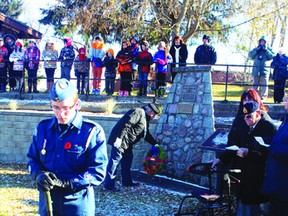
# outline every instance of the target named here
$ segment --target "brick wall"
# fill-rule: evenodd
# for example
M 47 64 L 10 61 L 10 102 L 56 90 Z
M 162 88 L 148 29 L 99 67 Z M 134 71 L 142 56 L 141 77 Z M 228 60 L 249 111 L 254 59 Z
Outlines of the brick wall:
M 0 119 L 0 162 L 27 162 L 27 158 L 26 155 L 31 142 L 33 132 L 38 123 L 43 119 L 52 117 L 52 112 L 22 111 L 0 111 L 1 118 Z M 98 123 L 103 127 L 106 134 L 106 139 L 108 137 L 113 126 L 114 126 L 121 116 L 119 115 L 111 117 L 105 116 L 88 115 L 82 114 L 86 117 Z M 134 159 L 132 167 L 134 169 L 142 169 L 142 163 L 147 152 L 150 147 L 148 143 L 139 143 L 134 146 Z M 150 131 L 153 133 L 156 124 L 156 120 L 153 120 L 150 125 Z M 108 156 L 110 151 L 110 147 L 108 144 Z

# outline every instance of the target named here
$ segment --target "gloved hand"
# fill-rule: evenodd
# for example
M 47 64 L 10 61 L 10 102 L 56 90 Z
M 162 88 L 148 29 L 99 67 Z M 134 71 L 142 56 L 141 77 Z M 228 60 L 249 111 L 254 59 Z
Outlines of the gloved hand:
M 36 176 L 36 180 L 37 186 L 38 188 L 45 192 L 46 191 L 48 191 L 53 188 L 54 184 L 54 179 L 56 179 L 57 178 L 54 173 L 42 171 L 40 171 Z
M 159 58 L 157 58 L 157 62 L 161 65 L 165 65 L 166 63 L 166 61 Z
M 120 148 L 121 147 L 122 139 L 121 139 L 117 137 L 115 142 L 114 143 L 114 147 L 116 148 Z
M 72 184 L 70 180 L 62 180 L 57 178 L 53 180 L 54 184 L 54 186 L 56 186 L 62 188 L 69 189 L 73 189 L 73 188 Z

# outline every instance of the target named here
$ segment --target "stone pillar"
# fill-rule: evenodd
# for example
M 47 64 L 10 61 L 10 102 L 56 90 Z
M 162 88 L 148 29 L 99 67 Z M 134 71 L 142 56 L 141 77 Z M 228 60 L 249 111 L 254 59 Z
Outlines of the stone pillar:
M 167 176 L 183 180 L 191 180 L 191 175 L 186 171 L 188 166 L 194 163 L 205 162 L 215 157 L 213 152 L 205 152 L 198 148 L 215 130 L 214 127 L 214 116 L 212 95 L 211 74 L 211 67 L 207 66 L 193 66 L 191 67 L 179 67 L 174 69 L 177 73 L 163 109 L 163 111 L 155 130 L 156 137 L 164 147 L 166 151 L 166 166 L 162 173 Z

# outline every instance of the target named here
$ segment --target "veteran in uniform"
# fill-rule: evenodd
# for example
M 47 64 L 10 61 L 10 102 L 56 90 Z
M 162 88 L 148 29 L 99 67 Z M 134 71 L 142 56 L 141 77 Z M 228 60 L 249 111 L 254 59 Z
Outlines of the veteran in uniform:
M 40 193 L 39 198 L 39 214 L 42 216 L 47 215 L 47 194 L 51 194 L 53 215 L 70 216 L 95 216 L 94 186 L 99 186 L 104 179 L 108 160 L 105 134 L 103 128 L 98 124 L 83 118 L 79 111 L 79 101 L 76 87 L 69 81 L 65 79 L 59 79 L 54 83 L 50 92 L 51 106 L 55 116 L 40 122 L 34 132 L 32 142 L 27 154 L 30 176 L 36 181 L 37 187 Z

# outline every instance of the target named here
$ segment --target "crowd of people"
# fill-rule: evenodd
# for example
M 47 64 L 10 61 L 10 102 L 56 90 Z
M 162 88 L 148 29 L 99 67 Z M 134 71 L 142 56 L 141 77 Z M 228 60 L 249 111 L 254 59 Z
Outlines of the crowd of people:
M 100 35 L 95 36 L 89 47 L 89 52 L 85 46 L 75 49 L 71 38 L 63 38 L 64 47 L 58 52 L 52 39 L 47 40 L 44 50 L 40 51 L 35 40 L 28 40 L 29 44 L 25 51 L 21 40 L 17 40 L 13 35 L 8 34 L 0 38 L 0 91 L 5 92 L 8 86 L 10 91 L 19 90 L 23 85 L 26 69 L 27 73 L 28 93 L 38 93 L 37 84 L 37 73 L 39 68 L 39 64 L 43 62 L 43 66 L 46 76 L 46 92 L 50 92 L 55 79 L 54 75 L 57 68 L 57 62 L 60 62 L 61 78 L 71 79 L 71 71 L 74 67 L 74 74 L 77 80 L 77 85 L 78 93 L 82 94 L 89 93 L 99 95 L 102 88 L 107 95 L 113 95 L 115 91 L 117 74 L 120 78 L 119 96 L 129 96 L 135 86 L 138 90 L 138 96 L 147 96 L 147 89 L 150 84 L 149 80 L 154 80 L 152 87 L 155 91 L 156 96 L 163 96 L 164 94 L 167 81 L 173 82 L 176 75 L 172 68 L 186 65 L 188 54 L 187 46 L 181 37 L 177 35 L 173 38 L 170 48 L 165 41 L 159 41 L 156 52 L 152 54 L 149 50 L 150 47 L 149 42 L 144 39 L 140 40 L 135 36 L 121 42 L 121 50 L 116 54 L 112 47 L 107 47 L 103 39 Z M 211 65 L 215 64 L 217 59 L 216 52 L 213 46 L 209 44 L 211 40 L 209 36 L 203 35 L 203 45 L 198 47 L 194 58 L 196 64 L 207 64 Z M 90 79 L 92 85 L 91 93 L 88 87 Z M 104 73 L 105 81 L 102 82 L 102 73 Z M 155 76 L 152 69 L 152 65 L 154 65 Z M 104 88 L 100 85 L 106 84 Z M 171 70 L 171 77 L 168 75 Z M 91 68 L 91 77 L 89 77 Z

